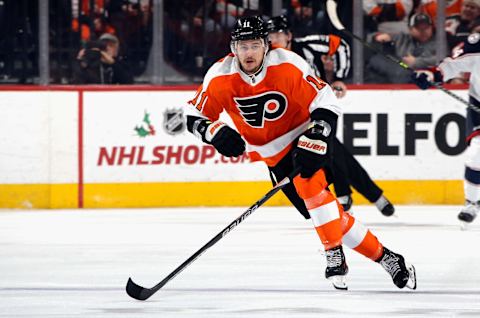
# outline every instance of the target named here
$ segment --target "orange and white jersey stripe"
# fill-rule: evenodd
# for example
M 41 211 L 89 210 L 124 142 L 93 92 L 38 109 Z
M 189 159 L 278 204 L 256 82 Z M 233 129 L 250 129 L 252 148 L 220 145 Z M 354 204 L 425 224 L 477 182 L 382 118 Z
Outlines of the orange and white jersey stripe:
M 247 151 L 252 161 L 264 160 L 269 166 L 273 166 L 290 150 L 292 141 L 304 131 L 310 120 L 310 113 L 319 108 L 325 108 L 337 114 L 341 112 L 338 102 L 330 86 L 316 76 L 308 63 L 298 55 L 285 49 L 274 48 L 266 55 L 263 67 L 260 72 L 255 75 L 249 76 L 239 69 L 237 58 L 232 53 L 214 64 L 207 73 L 195 96 L 189 103 L 189 112 L 194 111 L 196 116 L 203 116 L 213 121 L 218 120 L 220 113 L 225 110 L 232 120 L 237 129 L 247 143 Z

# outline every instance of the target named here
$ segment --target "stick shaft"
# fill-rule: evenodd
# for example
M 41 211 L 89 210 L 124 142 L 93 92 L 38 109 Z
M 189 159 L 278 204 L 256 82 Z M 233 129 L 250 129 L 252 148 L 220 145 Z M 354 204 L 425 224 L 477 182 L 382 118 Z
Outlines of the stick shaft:
M 152 288 L 145 288 L 138 285 L 129 277 L 126 288 L 127 294 L 133 298 L 140 300 L 146 300 L 181 272 L 199 257 L 209 248 L 215 244 L 241 223 L 259 207 L 271 198 L 275 194 L 291 182 L 298 173 L 298 169 L 295 169 L 289 176 L 285 178 L 270 190 L 259 200 L 251 206 L 241 215 L 221 231 L 207 243 L 185 261 L 160 282 Z

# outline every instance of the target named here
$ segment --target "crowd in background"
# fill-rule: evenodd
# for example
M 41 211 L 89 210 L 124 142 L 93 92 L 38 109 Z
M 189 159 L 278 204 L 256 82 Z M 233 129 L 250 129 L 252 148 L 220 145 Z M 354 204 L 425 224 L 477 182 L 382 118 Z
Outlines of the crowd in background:
M 86 84 L 90 83 L 125 84 L 148 82 L 148 67 L 151 62 L 153 6 L 153 0 L 49 0 L 50 75 L 52 84 Z M 166 64 L 173 73 L 185 76 L 192 81 L 201 77 L 211 64 L 229 52 L 230 30 L 237 17 L 256 14 L 267 20 L 272 14 L 272 0 L 163 0 L 163 53 Z M 427 68 L 436 64 L 435 27 L 437 0 L 363 0 L 365 38 L 385 51 L 397 57 L 413 68 Z M 0 83 L 34 83 L 38 73 L 38 8 L 28 4 L 29 0 L 0 1 Z M 323 0 L 282 0 L 282 13 L 288 18 L 295 36 L 304 36 L 312 34 L 338 34 L 329 21 Z M 454 54 L 455 49 L 471 32 L 480 32 L 480 0 L 446 0 L 446 21 L 445 26 L 448 49 L 447 55 Z M 365 81 L 371 83 L 407 83 L 409 79 L 401 68 L 392 67 L 387 61 L 377 54 L 365 50 Z M 338 1 L 339 18 L 351 31 L 353 0 Z M 463 82 L 469 80 L 466 75 L 457 82 Z M 352 45 L 352 39 L 344 39 Z

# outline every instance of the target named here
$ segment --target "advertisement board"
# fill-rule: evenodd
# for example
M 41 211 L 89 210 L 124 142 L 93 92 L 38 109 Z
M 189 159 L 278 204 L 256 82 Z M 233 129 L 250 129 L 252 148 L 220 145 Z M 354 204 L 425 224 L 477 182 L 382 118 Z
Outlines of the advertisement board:
M 71 207 L 137 207 L 211 205 L 250 205 L 271 187 L 267 166 L 260 162 L 251 163 L 246 155 L 236 158 L 227 158 L 218 154 L 212 146 L 204 144 L 185 130 L 185 103 L 194 96 L 194 88 L 149 87 L 107 87 L 13 88 L 3 87 L 0 91 L 0 138 L 2 149 L 0 156 L 0 207 Z M 347 96 L 340 101 L 344 111 L 339 120 L 337 135 L 385 191 L 389 198 L 398 203 L 461 203 L 463 196 L 461 182 L 463 174 L 465 149 L 465 106 L 438 90 L 419 91 L 410 86 L 400 90 L 387 86 L 370 88 L 359 86 L 349 90 Z M 274 205 L 287 204 L 285 197 L 277 196 L 268 203 Z M 467 91 L 463 89 L 453 91 L 466 99 Z M 355 194 L 355 203 L 366 203 L 365 199 Z M 231 124 L 227 115 L 223 113 L 221 119 Z

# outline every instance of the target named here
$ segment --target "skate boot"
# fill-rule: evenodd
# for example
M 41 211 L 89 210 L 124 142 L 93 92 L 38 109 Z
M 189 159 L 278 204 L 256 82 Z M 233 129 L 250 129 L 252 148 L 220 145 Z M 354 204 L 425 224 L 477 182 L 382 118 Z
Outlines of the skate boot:
M 458 219 L 462 221 L 467 223 L 471 223 L 476 217 L 480 209 L 480 202 L 474 202 L 467 200 L 466 201 L 465 205 L 462 209 L 458 216 Z
M 391 251 L 384 247 L 383 255 L 376 261 L 390 274 L 394 283 L 398 288 L 402 288 L 406 287 L 412 289 L 416 289 L 416 274 L 414 266 L 410 264 L 406 264 L 403 256 L 395 253 Z
M 383 195 L 381 195 L 379 199 L 375 202 L 375 204 L 378 210 L 385 216 L 390 216 L 394 214 L 395 210 L 395 209 L 391 202 Z
M 353 201 L 350 195 L 346 195 L 338 197 L 337 198 L 337 199 L 342 206 L 345 212 L 349 212 L 352 206 L 353 202 Z
M 325 251 L 326 256 L 327 260 L 327 265 L 325 273 L 325 277 L 331 281 L 333 285 L 336 289 L 345 290 L 349 289 L 346 283 L 346 275 L 348 272 L 348 267 L 346 263 L 345 256 L 341 245 L 332 249 Z

